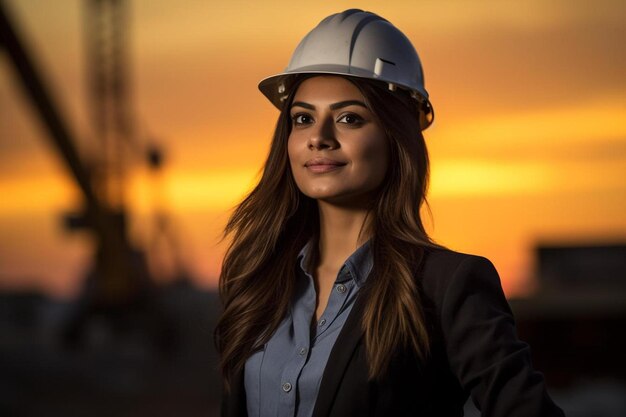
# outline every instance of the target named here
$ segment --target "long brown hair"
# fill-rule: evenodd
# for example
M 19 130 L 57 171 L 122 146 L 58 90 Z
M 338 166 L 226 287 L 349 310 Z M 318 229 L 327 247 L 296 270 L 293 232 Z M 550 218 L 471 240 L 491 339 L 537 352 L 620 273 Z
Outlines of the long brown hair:
M 287 143 L 291 128 L 289 107 L 298 85 L 305 77 L 299 77 L 279 117 L 268 157 L 259 183 L 234 211 L 225 228 L 225 235 L 232 238 L 223 263 L 219 286 L 224 309 L 215 331 L 216 344 L 221 357 L 220 366 L 227 390 L 234 373 L 241 371 L 248 357 L 268 340 L 284 317 L 293 294 L 297 253 L 308 240 L 317 236 L 319 221 L 316 201 L 299 192 L 292 175 L 287 154 Z M 390 159 L 389 170 L 370 211 L 371 244 L 374 266 L 361 296 L 367 297 L 362 322 L 367 353 L 370 379 L 380 377 L 399 346 L 409 348 L 420 358 L 427 356 L 429 343 L 418 286 L 414 275 L 424 247 L 436 246 L 427 235 L 420 216 L 428 187 L 429 165 L 428 154 L 417 116 L 419 103 L 403 91 L 390 92 L 384 84 L 365 79 L 347 78 L 360 89 L 368 105 L 387 135 L 390 145 Z

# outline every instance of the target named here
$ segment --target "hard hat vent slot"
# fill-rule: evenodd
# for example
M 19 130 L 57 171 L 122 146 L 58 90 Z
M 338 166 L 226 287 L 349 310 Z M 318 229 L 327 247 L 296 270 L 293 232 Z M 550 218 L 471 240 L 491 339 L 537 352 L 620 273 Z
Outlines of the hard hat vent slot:
M 396 69 L 396 63 L 380 58 L 376 58 L 375 64 L 374 71 L 375 76 L 378 77 L 385 76 L 389 78 L 389 76 L 395 73 Z

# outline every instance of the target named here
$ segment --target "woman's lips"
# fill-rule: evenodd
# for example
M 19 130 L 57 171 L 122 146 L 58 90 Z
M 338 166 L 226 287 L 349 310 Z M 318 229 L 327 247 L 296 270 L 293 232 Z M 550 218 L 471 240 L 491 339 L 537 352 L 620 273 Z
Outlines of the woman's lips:
M 342 167 L 347 164 L 346 163 L 326 158 L 315 158 L 310 160 L 305 163 L 305 167 L 310 171 L 314 173 L 323 173 L 333 171 Z

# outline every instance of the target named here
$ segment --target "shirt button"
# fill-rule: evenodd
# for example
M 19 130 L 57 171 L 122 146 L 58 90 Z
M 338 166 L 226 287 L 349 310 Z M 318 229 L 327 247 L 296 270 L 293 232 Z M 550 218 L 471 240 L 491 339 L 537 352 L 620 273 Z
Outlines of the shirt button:
M 286 393 L 291 391 L 292 387 L 292 385 L 288 382 L 287 382 L 282 385 L 282 388 L 285 393 L 286 391 Z
M 336 287 L 338 292 L 342 294 L 346 292 L 347 291 L 347 287 L 345 285 L 341 284 L 340 284 Z
M 323 326 L 326 322 L 326 319 L 323 319 L 319 320 L 319 326 Z
M 304 348 L 300 348 L 299 353 L 302 357 L 303 356 L 307 353 L 307 349 L 303 347 Z

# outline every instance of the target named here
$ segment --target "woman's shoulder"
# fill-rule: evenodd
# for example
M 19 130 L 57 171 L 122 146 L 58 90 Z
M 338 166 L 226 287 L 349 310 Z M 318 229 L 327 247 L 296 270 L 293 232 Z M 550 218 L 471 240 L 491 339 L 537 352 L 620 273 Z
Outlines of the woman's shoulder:
M 461 269 L 496 269 L 490 260 L 482 256 L 454 251 L 443 247 L 424 248 L 421 264 L 421 270 L 430 274 L 443 275 L 453 274 Z
M 456 288 L 479 287 L 494 287 L 501 292 L 500 278 L 492 262 L 485 257 L 476 255 L 459 252 L 444 248 L 425 248 L 417 277 L 421 282 L 421 286 L 425 292 L 437 298 L 443 297 L 449 291 L 451 286 Z

